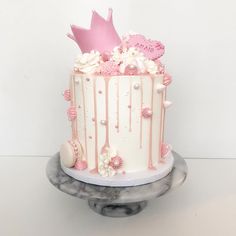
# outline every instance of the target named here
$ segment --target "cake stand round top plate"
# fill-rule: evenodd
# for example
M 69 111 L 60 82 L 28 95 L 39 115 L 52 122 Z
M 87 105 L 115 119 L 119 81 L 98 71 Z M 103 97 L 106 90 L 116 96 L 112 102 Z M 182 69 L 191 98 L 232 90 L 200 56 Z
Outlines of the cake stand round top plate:
M 123 187 L 136 186 L 150 183 L 158 180 L 166 176 L 172 169 L 174 161 L 173 154 L 170 152 L 163 163 L 160 162 L 157 169 L 153 169 L 151 170 L 149 169 L 137 172 L 125 173 L 126 174 L 119 173 L 113 176 L 109 177 L 103 177 L 98 173 L 92 173 L 88 170 L 87 169 L 83 170 L 78 170 L 74 168 L 69 168 L 65 167 L 61 162 L 61 167 L 65 173 L 77 180 L 88 183 L 102 186 L 119 187 Z
M 132 202 L 137 202 L 145 200 L 149 200 L 164 194 L 171 189 L 180 185 L 185 181 L 187 174 L 187 167 L 186 163 L 182 157 L 178 154 L 176 152 L 172 152 L 174 158 L 174 162 L 172 171 L 165 177 L 154 182 L 148 184 L 130 187 L 114 187 L 100 186 L 86 183 L 75 179 L 67 175 L 62 169 L 60 163 L 59 152 L 49 160 L 46 171 L 48 178 L 52 184 L 60 190 L 66 193 L 79 198 L 97 201 L 98 202 L 125 203 Z

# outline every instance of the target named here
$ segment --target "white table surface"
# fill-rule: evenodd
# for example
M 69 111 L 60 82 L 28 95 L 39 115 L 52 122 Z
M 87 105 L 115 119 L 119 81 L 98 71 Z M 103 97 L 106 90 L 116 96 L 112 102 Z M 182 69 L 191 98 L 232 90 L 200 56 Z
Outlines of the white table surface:
M 51 185 L 47 179 L 45 172 L 48 157 L 0 157 L 0 236 L 7 236 L 79 236 L 107 236 L 124 236 L 128 235 L 135 236 L 139 235 L 150 236 L 154 235 L 169 236 L 209 236 L 236 235 L 236 159 L 187 159 L 189 171 L 187 180 L 182 187 L 160 198 L 150 201 L 147 207 L 138 215 L 127 218 L 111 218 L 100 216 L 89 209 L 86 201 L 75 198 L 61 192 Z

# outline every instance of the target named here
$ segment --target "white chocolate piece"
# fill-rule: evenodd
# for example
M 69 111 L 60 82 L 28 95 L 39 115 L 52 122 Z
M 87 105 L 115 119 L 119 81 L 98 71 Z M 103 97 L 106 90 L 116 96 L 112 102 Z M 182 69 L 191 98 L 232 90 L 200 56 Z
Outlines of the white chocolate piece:
M 156 86 L 156 89 L 158 93 L 160 93 L 164 91 L 166 87 L 166 86 L 160 83 L 159 82 Z
M 171 106 L 172 104 L 172 102 L 170 101 L 164 101 L 163 104 L 165 108 L 167 108 Z

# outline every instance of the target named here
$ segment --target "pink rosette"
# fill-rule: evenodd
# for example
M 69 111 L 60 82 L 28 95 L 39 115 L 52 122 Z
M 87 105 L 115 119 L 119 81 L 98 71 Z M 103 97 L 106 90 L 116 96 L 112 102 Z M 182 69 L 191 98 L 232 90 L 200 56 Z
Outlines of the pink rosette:
M 163 83 L 166 87 L 167 86 L 172 82 L 172 77 L 168 74 L 167 73 L 164 75 L 164 79 Z
M 100 66 L 100 73 L 105 76 L 107 76 L 118 75 L 119 73 L 119 66 L 113 61 L 107 61 L 103 63 Z
M 77 160 L 75 164 L 74 168 L 78 170 L 83 170 L 87 168 L 87 162 L 84 160 Z
M 71 107 L 67 110 L 67 114 L 70 121 L 71 121 L 75 120 L 77 116 L 77 112 L 75 107 Z
M 68 89 L 64 91 L 63 94 L 64 98 L 66 101 L 70 101 L 71 99 L 71 94 L 69 89 Z
M 145 118 L 151 118 L 152 116 L 152 110 L 150 108 L 146 107 L 147 108 L 143 108 L 142 112 L 142 116 Z
M 114 156 L 116 157 L 112 157 L 109 164 L 112 168 L 116 170 L 122 167 L 123 163 L 123 161 L 121 157 L 119 156 Z

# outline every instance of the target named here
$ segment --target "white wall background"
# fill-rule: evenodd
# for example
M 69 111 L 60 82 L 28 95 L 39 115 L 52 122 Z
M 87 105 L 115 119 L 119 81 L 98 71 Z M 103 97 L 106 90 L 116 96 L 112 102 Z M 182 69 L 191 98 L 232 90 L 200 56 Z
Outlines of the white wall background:
M 236 75 L 235 71 L 236 41 L 236 2 L 232 0 L 180 0 L 176 1 L 166 0 L 130 0 L 122 1 L 112 0 L 108 1 L 102 0 L 69 0 L 65 1 L 51 0 L 32 1 L 28 0 L 0 0 L 0 151 L 0 155 L 52 155 L 69 136 L 69 129 L 70 125 L 65 114 L 66 104 L 60 94 L 66 87 L 75 56 L 79 51 L 78 47 L 66 37 L 66 33 L 70 31 L 70 24 L 89 26 L 92 8 L 106 16 L 108 7 L 112 7 L 114 11 L 114 23 L 119 33 L 123 34 L 131 30 L 141 33 L 150 38 L 161 40 L 166 46 L 166 51 L 163 60 L 175 80 L 169 90 L 168 97 L 175 103 L 168 111 L 166 133 L 166 140 L 171 143 L 176 151 L 186 157 L 236 157 Z

